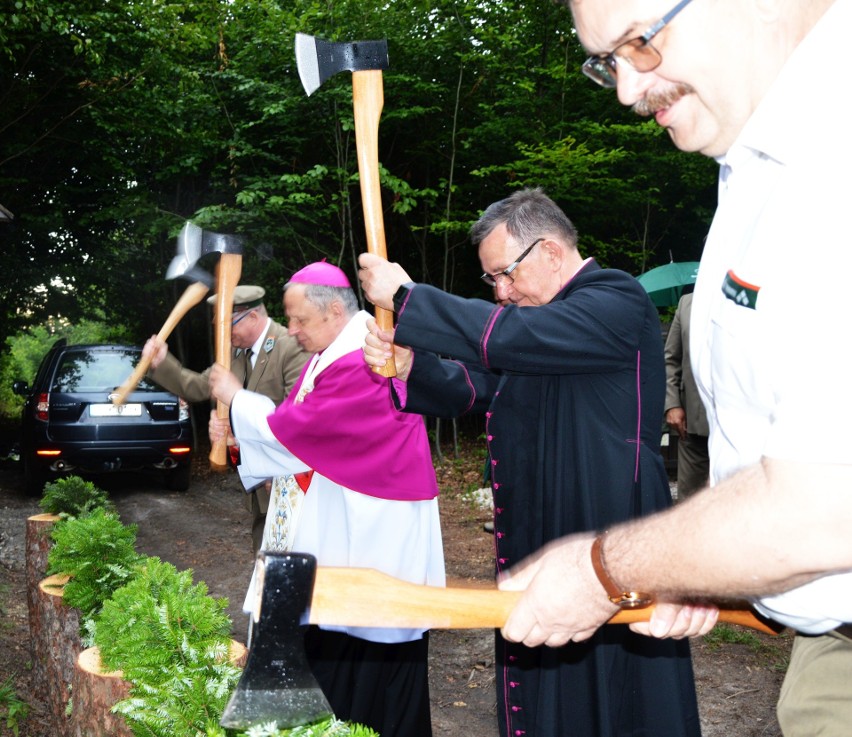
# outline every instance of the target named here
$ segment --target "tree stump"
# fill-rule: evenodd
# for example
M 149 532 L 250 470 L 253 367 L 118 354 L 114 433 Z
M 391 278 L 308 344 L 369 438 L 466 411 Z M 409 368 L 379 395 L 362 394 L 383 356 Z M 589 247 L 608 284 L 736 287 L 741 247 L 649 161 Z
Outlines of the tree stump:
M 63 586 L 70 578 L 65 575 L 54 575 L 39 582 L 37 612 L 40 616 L 31 623 L 33 636 L 34 665 L 40 680 L 36 683 L 43 688 L 48 712 L 54 726 L 53 736 L 62 737 L 68 734 L 68 719 L 66 713 L 75 661 L 82 648 L 79 630 L 80 621 L 79 610 L 63 605 Z
M 229 659 L 230 663 L 239 668 L 244 668 L 247 661 L 248 651 L 246 647 L 241 643 L 231 639 L 229 650 Z
M 25 543 L 25 566 L 27 601 L 28 613 L 32 636 L 32 623 L 38 616 L 35 610 L 38 599 L 37 593 L 39 583 L 46 576 L 48 554 L 52 544 L 50 534 L 55 523 L 61 518 L 57 515 L 49 514 L 39 514 L 30 517 L 26 520 Z
M 110 712 L 117 702 L 130 696 L 131 683 L 124 681 L 122 671 L 106 672 L 102 670 L 99 649 L 94 646 L 81 652 L 77 658 L 72 681 L 73 704 L 70 720 L 70 728 L 67 734 L 71 737 L 132 737 L 133 733 L 121 716 Z M 229 661 L 237 667 L 244 667 L 248 653 L 245 646 L 236 641 L 231 641 Z
M 131 684 L 123 679 L 121 671 L 106 672 L 102 670 L 99 649 L 94 646 L 81 652 L 77 658 L 72 681 L 73 706 L 70 721 L 69 734 L 73 737 L 132 737 L 132 732 L 121 715 L 111 713 L 111 708 L 119 701 L 129 697 Z

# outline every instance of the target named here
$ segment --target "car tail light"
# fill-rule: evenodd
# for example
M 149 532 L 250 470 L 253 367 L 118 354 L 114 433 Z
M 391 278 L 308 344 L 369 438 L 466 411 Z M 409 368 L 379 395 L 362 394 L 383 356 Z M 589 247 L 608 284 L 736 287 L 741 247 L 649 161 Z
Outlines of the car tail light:
M 35 410 L 35 416 L 37 420 L 48 422 L 49 416 L 49 393 L 42 393 L 38 395 L 38 399 Z
M 190 413 L 189 405 L 183 398 L 179 398 L 179 421 L 185 421 L 189 420 L 190 416 L 189 411 Z
M 187 446 L 174 446 L 169 448 L 169 452 L 176 455 L 181 455 L 186 454 L 191 452 L 191 447 Z
M 36 450 L 36 455 L 46 457 L 56 457 L 60 455 L 62 451 L 60 450 L 45 449 Z

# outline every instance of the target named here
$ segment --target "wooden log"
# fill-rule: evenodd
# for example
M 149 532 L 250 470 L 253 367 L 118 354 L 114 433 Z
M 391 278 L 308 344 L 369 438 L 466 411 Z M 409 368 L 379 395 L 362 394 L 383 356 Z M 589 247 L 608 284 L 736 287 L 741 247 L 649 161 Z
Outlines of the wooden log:
M 28 614 L 31 628 L 34 620 L 38 616 L 35 610 L 38 599 L 37 593 L 39 582 L 46 576 L 48 554 L 52 544 L 50 535 L 54 525 L 60 518 L 57 514 L 39 514 L 30 517 L 26 520 L 25 539 L 25 565 L 26 587 Z
M 123 679 L 122 671 L 103 671 L 98 647 L 91 647 L 81 652 L 77 658 L 73 675 L 72 688 L 73 695 L 69 729 L 67 733 L 71 737 L 132 737 L 133 733 L 121 716 L 111 712 L 112 707 L 119 701 L 129 697 L 131 684 Z M 241 643 L 231 640 L 229 661 L 238 667 L 244 667 L 247 656 L 247 649 Z
M 71 694 L 70 688 L 77 656 L 83 650 L 79 632 L 80 621 L 79 610 L 63 605 L 64 584 L 70 579 L 65 575 L 53 575 L 39 582 L 37 611 L 40 617 L 32 623 L 34 657 L 34 664 L 40 669 L 48 714 L 53 726 L 52 736 L 65 737 L 68 733 L 69 722 L 66 712 Z
M 247 660 L 248 650 L 243 644 L 235 640 L 231 640 L 229 648 L 229 661 L 237 667 L 244 668 Z
M 70 720 L 69 734 L 73 737 L 132 737 L 133 733 L 121 715 L 111 713 L 111 708 L 119 701 L 129 697 L 131 684 L 123 679 L 121 671 L 106 672 L 102 669 L 99 650 L 96 646 L 81 651 L 76 660 L 72 684 L 73 704 Z

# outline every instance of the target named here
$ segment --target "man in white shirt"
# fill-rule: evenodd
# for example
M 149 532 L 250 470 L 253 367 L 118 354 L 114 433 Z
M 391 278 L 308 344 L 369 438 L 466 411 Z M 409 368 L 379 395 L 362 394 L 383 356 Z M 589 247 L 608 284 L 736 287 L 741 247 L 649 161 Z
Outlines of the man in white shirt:
M 528 590 L 505 627 L 505 636 L 532 645 L 585 639 L 615 611 L 601 584 L 654 593 L 660 601 L 681 602 L 700 597 L 749 596 L 764 613 L 804 634 L 797 639 L 779 705 L 779 720 L 785 735 L 849 735 L 852 711 L 848 688 L 852 673 L 852 543 L 852 437 L 848 431 L 852 394 L 847 388 L 850 372 L 848 276 L 852 271 L 846 174 L 852 167 L 852 148 L 848 141 L 845 97 L 834 78 L 842 72 L 852 8 L 851 0 L 683 0 L 672 8 L 666 0 L 570 0 L 579 38 L 590 54 L 583 71 L 640 114 L 653 115 L 679 148 L 715 157 L 721 165 L 719 205 L 702 258 L 692 309 L 692 362 L 710 420 L 711 491 L 702 491 L 670 512 L 611 529 L 595 547 L 592 536 L 565 538 L 536 559 L 517 565 L 502 587 Z M 634 626 L 658 636 L 682 636 L 705 632 L 716 620 L 712 606 L 660 605 L 649 626 Z

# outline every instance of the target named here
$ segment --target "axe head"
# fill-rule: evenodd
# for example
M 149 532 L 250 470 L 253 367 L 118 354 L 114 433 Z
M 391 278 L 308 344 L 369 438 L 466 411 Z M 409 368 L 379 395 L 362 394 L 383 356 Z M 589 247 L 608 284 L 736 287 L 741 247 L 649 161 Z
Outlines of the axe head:
M 197 267 L 197 262 L 204 256 L 215 251 L 221 254 L 243 254 L 243 242 L 240 236 L 216 233 L 204 230 L 187 220 L 178 237 L 176 254 L 169 266 L 166 273 L 166 279 L 172 279 L 180 277 L 187 278 L 193 281 L 202 281 L 212 288 L 213 284 L 212 279 L 205 271 Z M 199 278 L 201 274 L 207 274 L 206 278 Z
M 313 555 L 273 553 L 261 550 L 257 557 L 255 589 L 258 598 L 253 616 L 252 640 L 246 664 L 239 682 L 224 711 L 220 722 L 221 726 L 232 729 L 242 729 L 274 721 L 279 728 L 290 728 L 318 721 L 332 715 L 332 709 L 311 671 L 304 650 L 304 628 L 302 621 L 311 599 L 316 569 L 316 559 Z
M 331 42 L 298 32 L 295 38 L 295 49 L 298 72 L 304 88 L 309 96 L 324 83 L 326 79 L 341 71 L 385 70 L 389 65 L 388 51 L 386 39 L 369 41 Z

